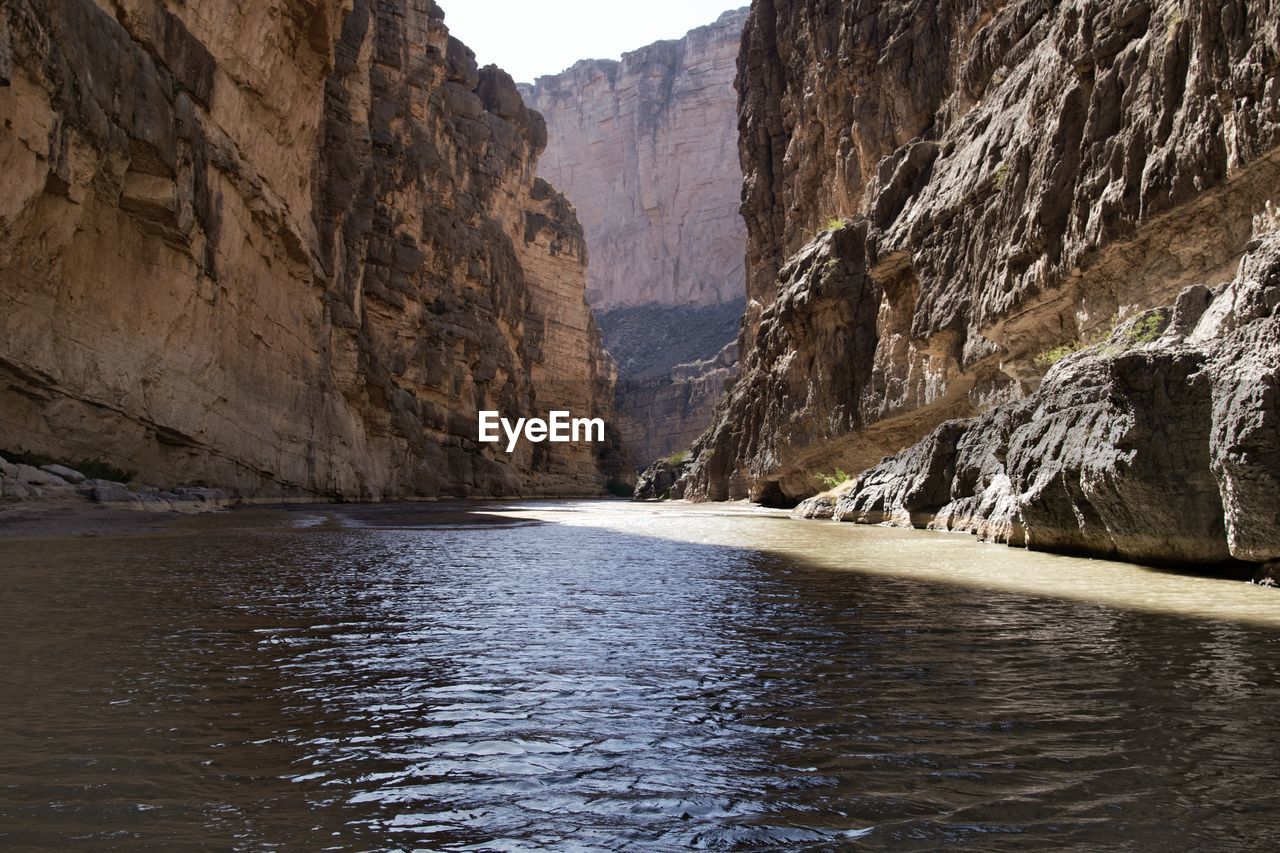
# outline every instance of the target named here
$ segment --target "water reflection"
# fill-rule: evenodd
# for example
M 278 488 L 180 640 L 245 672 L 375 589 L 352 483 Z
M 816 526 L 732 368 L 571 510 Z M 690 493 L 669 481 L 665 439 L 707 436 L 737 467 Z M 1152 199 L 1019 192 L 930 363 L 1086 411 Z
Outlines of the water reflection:
M 290 849 L 777 848 L 854 846 L 932 849 L 947 841 L 980 847 L 1243 846 L 1267 839 L 1278 821 L 1268 815 L 1278 739 L 1264 724 L 1280 693 L 1274 665 L 1277 632 L 1249 620 L 1202 619 L 975 582 L 940 549 L 918 551 L 911 538 L 843 526 L 837 531 L 761 517 L 678 512 L 656 522 L 650 511 L 605 503 L 516 511 L 554 523 L 466 525 L 458 518 L 362 516 L 357 527 L 330 513 L 225 517 L 197 523 L 179 537 L 0 544 L 0 638 L 6 650 L 0 677 L 0 841 L 17 846 L 146 844 Z M 1006 565 L 1088 572 L 1092 564 L 1009 551 Z

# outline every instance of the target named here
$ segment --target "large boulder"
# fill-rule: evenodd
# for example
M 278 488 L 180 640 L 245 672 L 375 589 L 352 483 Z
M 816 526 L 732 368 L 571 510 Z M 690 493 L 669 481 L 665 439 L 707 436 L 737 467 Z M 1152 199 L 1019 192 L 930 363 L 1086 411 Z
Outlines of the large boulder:
M 22 464 L 16 465 L 17 473 L 15 478 L 29 485 L 49 487 L 65 487 L 69 485 L 67 481 L 57 475 L 33 466 Z
M 85 475 L 69 467 L 57 464 L 41 465 L 40 470 L 60 478 L 67 483 L 74 485 L 78 485 L 82 483 L 87 479 Z

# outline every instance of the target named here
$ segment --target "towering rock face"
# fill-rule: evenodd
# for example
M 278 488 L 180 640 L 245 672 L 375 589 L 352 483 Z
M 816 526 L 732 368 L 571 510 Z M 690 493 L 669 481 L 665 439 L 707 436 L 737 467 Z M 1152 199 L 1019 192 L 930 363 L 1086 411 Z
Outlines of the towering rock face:
M 742 28 L 746 18 L 746 9 L 726 13 L 714 24 L 693 30 L 680 40 L 659 42 L 624 55 L 622 61 L 584 60 L 559 75 L 545 76 L 523 89 L 528 103 L 546 117 L 550 142 L 538 168 L 540 175 L 563 190 L 576 207 L 591 250 L 587 298 L 596 311 L 647 304 L 706 305 L 739 300 L 743 294 L 745 232 L 738 209 L 741 181 L 737 150 L 736 99 L 732 88 Z
M 742 338 L 743 372 L 697 452 L 684 492 L 700 499 L 749 498 L 787 505 L 819 490 L 818 472 L 862 470 L 925 436 L 948 418 L 974 416 L 1035 392 L 1054 348 L 1094 339 L 1142 309 L 1172 304 L 1189 284 L 1220 286 L 1232 278 L 1251 236 L 1253 215 L 1280 192 L 1280 14 L 1267 0 L 1232 2 L 1066 2 L 979 0 L 948 2 L 800 2 L 757 0 L 747 25 L 739 69 L 745 219 L 748 227 L 748 303 Z
M 472 54 L 449 35 L 436 4 L 353 0 L 273 0 L 256 4 L 8 0 L 0 11 L 0 157 L 7 183 L 0 205 L 0 446 L 74 459 L 102 458 L 158 484 L 202 481 L 254 495 L 323 495 L 353 499 L 446 495 L 597 492 L 603 480 L 590 445 L 522 445 L 511 457 L 477 441 L 477 409 L 496 409 L 515 417 L 564 407 L 581 416 L 607 413 L 612 369 L 583 299 L 586 249 L 570 205 L 533 171 L 546 131 L 503 71 L 477 68 Z
M 687 446 L 711 423 L 715 403 L 737 368 L 723 363 L 722 349 L 736 337 L 744 288 L 745 229 L 738 211 L 742 178 L 737 154 L 735 67 L 746 9 L 725 13 L 713 24 L 690 31 L 682 40 L 658 42 L 625 55 L 621 61 L 583 60 L 561 74 L 539 78 L 535 85 L 521 87 L 527 101 L 547 118 L 549 144 L 538 173 L 567 194 L 583 223 L 591 254 L 587 296 L 600 318 L 607 346 L 620 365 L 616 404 L 620 431 L 636 462 L 643 464 Z

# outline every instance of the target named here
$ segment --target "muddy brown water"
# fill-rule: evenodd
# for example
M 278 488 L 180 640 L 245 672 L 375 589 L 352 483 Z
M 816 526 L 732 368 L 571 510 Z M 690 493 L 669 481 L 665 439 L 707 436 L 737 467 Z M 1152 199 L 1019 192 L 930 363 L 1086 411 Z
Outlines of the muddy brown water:
M 758 510 L 591 502 L 244 511 L 185 520 L 157 534 L 0 540 L 0 848 L 323 850 L 730 849 L 1256 849 L 1271 846 L 1279 828 L 1280 734 L 1273 721 L 1280 698 L 1280 593 L 1241 582 L 980 545 L 968 538 L 784 519 Z

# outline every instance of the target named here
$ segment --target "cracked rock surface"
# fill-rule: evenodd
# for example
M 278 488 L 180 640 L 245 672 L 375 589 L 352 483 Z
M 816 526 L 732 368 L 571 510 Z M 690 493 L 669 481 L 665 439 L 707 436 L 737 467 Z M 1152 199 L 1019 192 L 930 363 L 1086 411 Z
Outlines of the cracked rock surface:
M 1213 291 L 1195 285 L 1182 292 L 1174 308 L 1150 313 L 1120 326 L 1107 341 L 1067 357 L 1049 371 L 1039 389 L 1027 399 L 999 406 L 979 417 L 945 422 L 919 443 L 860 474 L 834 505 L 836 520 L 971 532 L 983 539 L 1038 549 L 1160 563 L 1215 563 L 1231 558 L 1263 564 L 1280 558 L 1280 234 L 1273 234 L 1247 254 L 1234 281 Z

